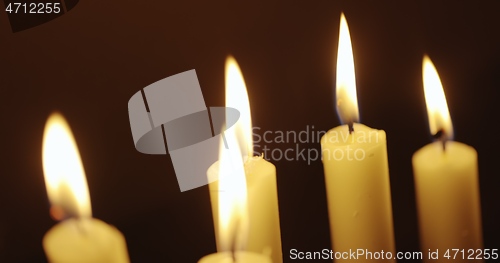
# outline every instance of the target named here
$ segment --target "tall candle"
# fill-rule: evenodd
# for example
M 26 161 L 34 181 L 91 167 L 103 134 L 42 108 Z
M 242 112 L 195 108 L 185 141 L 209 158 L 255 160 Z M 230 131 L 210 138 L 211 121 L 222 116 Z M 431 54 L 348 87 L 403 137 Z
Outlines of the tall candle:
M 274 263 L 280 263 L 283 261 L 282 256 L 278 201 L 276 178 L 276 170 L 275 166 L 260 156 L 252 156 L 253 152 L 252 130 L 249 101 L 244 80 L 240 69 L 234 58 L 229 57 L 226 62 L 226 107 L 231 107 L 240 111 L 240 118 L 234 127 L 238 142 L 241 146 L 241 154 L 245 160 L 244 167 L 248 196 L 247 200 L 249 223 L 249 233 L 245 250 L 261 254 L 270 255 Z M 218 203 L 220 193 L 219 180 L 209 184 L 210 194 L 218 250 L 221 246 L 221 242 L 218 230 L 219 224 L 218 212 L 219 208 Z M 218 176 L 218 161 L 208 169 L 207 174 L 209 181 L 215 180 Z
M 114 227 L 92 217 L 91 213 L 90 198 L 84 171 L 80 156 L 70 128 L 63 116 L 57 113 L 50 116 L 45 127 L 43 142 L 43 170 L 48 196 L 52 206 L 52 214 L 54 218 L 59 219 L 72 216 L 72 218 L 66 219 L 50 229 L 43 238 L 43 246 L 48 260 L 53 263 L 80 262 L 124 263 L 129 262 L 125 239 L 121 233 Z
M 251 224 L 249 215 L 247 181 L 245 173 L 244 162 L 235 134 L 236 127 L 231 127 L 225 131 L 225 140 L 221 142 L 219 163 L 211 168 L 216 169 L 216 173 L 218 181 L 217 211 L 217 221 L 216 233 L 218 233 L 218 253 L 209 255 L 201 259 L 198 263 L 271 263 L 269 256 L 248 251 L 247 243 L 248 244 Z M 263 243 L 267 240 L 261 240 Z
M 252 157 L 247 160 L 244 165 L 248 196 L 249 226 L 250 230 L 247 243 L 246 250 L 271 256 L 276 263 L 282 262 L 281 244 L 278 206 L 276 190 L 276 171 L 275 166 L 265 160 L 261 156 L 257 157 Z M 219 222 L 218 211 L 218 202 L 221 191 L 218 180 L 209 185 L 215 232 L 216 233 L 217 247 L 220 247 L 220 239 L 216 222 Z M 216 177 L 219 164 L 218 162 L 209 168 L 207 173 L 209 177 Z
M 453 130 L 443 88 L 438 73 L 431 60 L 425 55 L 423 62 L 423 76 L 424 90 L 431 134 L 439 136 L 439 140 L 423 147 L 414 154 L 412 158 L 418 210 L 421 250 L 425 253 L 434 252 L 440 259 L 426 258 L 424 262 L 469 262 L 468 257 L 471 253 L 475 260 L 477 254 L 476 249 L 482 249 L 482 238 L 477 161 L 477 153 L 474 148 L 459 142 L 450 141 L 453 137 Z M 457 249 L 460 253 L 456 253 L 453 249 Z
M 383 253 L 385 258 L 395 258 L 395 251 L 392 212 L 386 143 L 386 133 L 382 130 L 377 130 L 358 123 L 358 113 L 354 69 L 354 64 L 348 26 L 345 18 L 342 13 L 340 24 L 339 43 L 338 48 L 336 86 L 337 110 L 342 121 L 347 124 L 336 127 L 328 131 L 321 139 L 322 154 L 325 176 L 331 235 L 334 251 L 343 252 L 360 249 L 374 253 Z M 361 259 L 370 259 L 370 255 L 364 255 Z

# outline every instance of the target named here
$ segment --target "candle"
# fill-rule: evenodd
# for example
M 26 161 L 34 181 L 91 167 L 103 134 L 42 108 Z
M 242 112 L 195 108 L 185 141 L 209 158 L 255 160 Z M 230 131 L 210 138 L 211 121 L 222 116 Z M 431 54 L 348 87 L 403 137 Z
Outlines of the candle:
M 199 260 L 198 263 L 271 263 L 271 260 L 267 257 L 255 253 L 249 252 L 240 251 L 235 253 L 234 258 L 230 252 L 222 253 L 217 253 L 206 256 Z
M 92 218 L 90 200 L 85 174 L 78 150 L 70 128 L 63 116 L 56 113 L 51 115 L 46 123 L 43 140 L 43 168 L 48 197 L 52 205 L 51 212 L 53 217 L 59 220 L 69 216 L 73 217 L 60 222 L 50 229 L 43 238 L 43 246 L 48 260 L 53 263 L 78 262 L 112 262 L 116 263 L 129 262 L 125 239 L 121 233 L 114 227 L 107 224 L 100 220 Z
M 244 168 L 248 195 L 249 231 L 246 249 L 256 253 L 270 255 L 274 263 L 280 263 L 283 261 L 282 257 L 278 202 L 276 178 L 276 169 L 274 165 L 267 161 L 261 156 L 252 156 L 253 152 L 252 129 L 249 101 L 244 80 L 237 63 L 233 57 L 229 57 L 226 61 L 226 107 L 231 107 L 240 111 L 240 119 L 232 128 L 234 127 L 238 143 L 241 147 L 241 155 L 244 160 Z M 221 246 L 220 236 L 217 230 L 219 222 L 218 214 L 218 201 L 220 193 L 220 182 L 217 181 L 218 175 L 218 161 L 208 169 L 207 174 L 209 181 L 214 181 L 209 186 L 216 238 L 217 246 L 219 250 Z
M 271 263 L 271 259 L 268 256 L 252 252 L 245 251 L 247 245 L 251 224 L 249 214 L 247 184 L 243 157 L 240 150 L 238 140 L 235 135 L 235 130 L 238 127 L 232 127 L 226 130 L 224 140 L 220 145 L 220 155 L 218 163 L 212 167 L 217 170 L 218 186 L 217 213 L 218 217 L 216 232 L 218 235 L 218 249 L 219 253 L 212 254 L 200 259 L 199 263 Z
M 343 252 L 352 250 L 361 249 L 372 252 L 384 253 L 385 258 L 395 257 L 395 250 L 388 164 L 386 144 L 386 135 L 384 131 L 370 128 L 362 124 L 358 124 L 358 114 L 353 57 L 348 27 L 345 17 L 341 14 L 338 51 L 336 85 L 337 111 L 343 123 L 348 123 L 329 130 L 321 139 L 322 155 L 325 175 L 331 235 L 334 251 Z
M 478 179 L 477 154 L 474 148 L 459 142 L 451 141 L 453 137 L 453 130 L 444 92 L 438 73 L 430 59 L 426 55 L 423 60 L 423 77 L 424 91 L 431 134 L 435 135 L 439 140 L 425 146 L 417 151 L 412 157 L 419 220 L 421 249 L 425 252 L 438 252 L 439 260 L 427 259 L 427 262 L 470 262 L 466 259 L 471 253 L 474 259 L 478 254 L 475 249 L 482 249 L 482 236 Z M 452 249 L 459 250 L 458 256 Z

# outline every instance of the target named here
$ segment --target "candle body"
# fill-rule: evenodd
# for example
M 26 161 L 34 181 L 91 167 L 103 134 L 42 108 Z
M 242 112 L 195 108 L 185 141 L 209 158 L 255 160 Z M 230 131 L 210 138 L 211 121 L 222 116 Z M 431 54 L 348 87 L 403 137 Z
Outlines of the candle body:
M 279 215 L 276 176 L 276 169 L 274 165 L 259 156 L 249 158 L 245 163 L 245 173 L 247 185 L 247 202 L 249 221 L 248 241 L 246 244 L 246 250 L 260 254 L 269 255 L 272 259 L 274 263 L 280 263 L 283 261 L 282 254 Z M 217 180 L 209 184 L 210 195 L 216 240 L 218 251 L 221 251 L 218 227 L 219 229 L 218 211 L 219 185 Z M 219 170 L 218 166 L 219 162 L 215 162 L 208 170 L 206 175 L 210 178 L 216 178 Z
M 442 256 L 449 248 L 452 262 L 469 262 L 467 258 L 469 249 L 482 249 L 482 236 L 478 179 L 477 154 L 473 148 L 459 142 L 447 141 L 445 152 L 440 141 L 425 146 L 416 152 L 412 159 L 414 174 L 419 221 L 421 249 L 425 254 L 429 250 L 434 251 L 439 248 L 439 260 L 430 260 L 426 262 L 449 262 L 450 260 Z M 454 253 L 453 249 L 464 249 L 466 259 L 458 258 L 453 259 Z
M 396 257 L 395 250 L 392 211 L 385 132 L 381 130 L 376 130 L 355 122 L 353 134 L 349 134 L 347 125 L 339 126 L 328 131 L 321 140 L 330 225 L 331 237 L 334 251 L 342 252 L 352 250 L 361 249 L 373 252 L 391 252 L 393 257 Z M 395 262 L 395 260 L 387 260 L 387 262 Z
M 110 263 L 108 262 L 119 263 L 128 263 L 129 259 L 125 240 L 123 235 L 114 227 L 100 220 L 92 218 L 79 220 L 72 218 L 63 221 L 51 228 L 46 234 L 43 239 L 43 246 L 49 262 L 54 263 L 79 262 Z
M 199 260 L 198 263 L 268 263 L 272 262 L 270 258 L 263 255 L 258 255 L 260 254 L 244 251 L 236 251 L 235 256 L 237 261 L 234 262 L 232 255 L 228 252 L 216 253 L 208 255 Z

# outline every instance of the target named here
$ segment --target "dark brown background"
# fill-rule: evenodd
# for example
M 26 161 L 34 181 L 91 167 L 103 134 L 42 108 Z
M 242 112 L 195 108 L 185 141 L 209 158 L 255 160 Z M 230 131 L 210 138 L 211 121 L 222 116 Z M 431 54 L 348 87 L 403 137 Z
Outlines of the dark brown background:
M 443 81 L 458 140 L 473 146 L 478 150 L 485 248 L 500 248 L 499 175 L 498 89 L 500 85 L 500 21 L 498 1 L 353 1 L 283 1 L 279 3 L 260 1 L 109 1 L 88 0 L 79 2 L 73 10 L 47 23 L 12 34 L 6 13 L 0 11 L 0 151 L 0 262 L 45 262 L 41 241 L 45 232 L 55 224 L 49 217 L 41 163 L 41 142 L 45 119 L 54 110 L 60 110 L 68 119 L 76 137 L 85 167 L 91 195 L 94 216 L 118 227 L 126 237 L 132 262 L 195 262 L 203 256 L 216 251 L 207 186 L 180 194 L 169 156 L 140 155 L 134 148 L 128 121 L 127 103 L 129 98 L 142 87 L 165 77 L 191 69 L 196 69 L 207 106 L 222 106 L 224 101 L 224 59 L 231 52 L 240 64 L 248 86 L 254 124 L 264 130 L 302 130 L 313 124 L 316 130 L 327 130 L 339 124 L 333 105 L 334 66 L 340 11 L 344 11 L 349 22 L 354 52 L 362 123 L 387 131 L 397 251 L 419 251 L 411 160 L 412 153 L 430 141 L 421 81 L 421 60 L 425 52 L 433 59 Z M 309 165 L 303 161 L 274 161 L 277 168 L 283 248 L 285 259 L 293 247 L 302 251 L 316 251 L 330 247 L 327 211 L 322 165 L 319 160 Z M 294 144 L 269 144 L 270 148 L 286 149 Z M 319 149 L 318 143 L 301 146 Z

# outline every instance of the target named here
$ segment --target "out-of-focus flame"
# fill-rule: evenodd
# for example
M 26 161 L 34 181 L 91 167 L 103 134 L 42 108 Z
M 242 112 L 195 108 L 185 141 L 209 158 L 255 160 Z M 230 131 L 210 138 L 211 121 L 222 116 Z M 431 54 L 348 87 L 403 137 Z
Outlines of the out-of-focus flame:
M 359 121 L 358 103 L 357 99 L 356 88 L 354 64 L 353 54 L 349 30 L 347 22 L 343 13 L 342 12 L 340 22 L 339 39 L 336 70 L 336 101 L 337 111 L 342 123 L 351 123 Z
M 445 139 L 453 139 L 453 129 L 451 120 L 442 84 L 440 78 L 436 69 L 429 57 L 426 54 L 423 59 L 423 80 L 424 92 L 428 116 L 431 135 L 435 135 L 440 132 L 443 133 Z
M 85 217 L 91 217 L 91 206 L 88 188 L 84 170 L 75 140 L 68 124 L 62 115 L 58 113 L 53 113 L 48 119 L 45 126 L 42 149 L 42 157 L 44 177 L 48 195 L 51 205 L 61 210 L 66 216 Z
M 246 85 L 240 69 L 234 57 L 228 56 L 226 60 L 225 71 L 225 79 L 226 99 L 225 103 L 226 107 L 231 107 L 237 109 L 240 113 L 240 118 L 235 125 L 236 138 L 240 145 L 241 153 L 244 158 L 253 156 L 252 122 L 251 117 L 250 108 Z
M 241 250 L 245 245 L 248 235 L 247 187 L 243 161 L 235 133 L 234 126 L 224 132 L 228 148 L 226 148 L 224 142 L 221 142 L 220 150 L 219 163 L 219 230 L 221 249 L 225 251 Z

